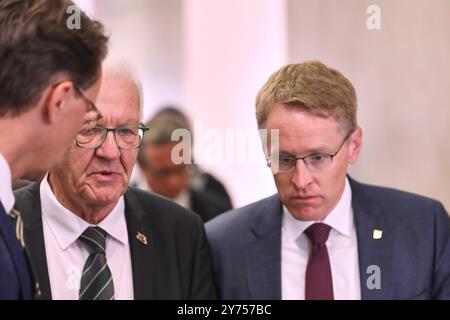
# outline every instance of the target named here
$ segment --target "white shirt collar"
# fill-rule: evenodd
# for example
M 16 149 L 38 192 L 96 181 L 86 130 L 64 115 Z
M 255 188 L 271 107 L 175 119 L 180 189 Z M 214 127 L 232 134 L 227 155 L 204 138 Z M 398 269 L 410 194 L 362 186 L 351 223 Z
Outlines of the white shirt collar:
M 190 193 L 186 190 L 184 190 L 180 192 L 180 194 L 175 198 L 171 200 L 175 202 L 179 205 L 185 208 L 190 208 Z
M 352 196 L 351 188 L 348 180 L 346 177 L 344 190 L 342 196 L 333 210 L 327 215 L 323 221 L 304 221 L 295 219 L 285 206 L 283 206 L 283 213 L 282 224 L 287 236 L 289 240 L 294 241 L 311 225 L 315 223 L 320 222 L 327 224 L 333 229 L 344 235 L 344 236 L 351 237 L 353 228 L 353 211 L 351 206 Z
M 41 181 L 40 188 L 41 208 L 43 216 L 48 224 L 50 229 L 58 243 L 61 250 L 65 250 L 76 241 L 86 228 L 93 226 L 63 206 L 54 195 L 48 182 L 48 175 Z M 121 196 L 116 205 L 108 215 L 97 226 L 101 228 L 107 232 L 109 236 L 123 244 L 128 244 L 128 237 L 126 225 L 124 197 Z
M 11 211 L 14 206 L 15 200 L 12 188 L 12 182 L 10 166 L 1 153 L 0 155 L 0 201 L 3 206 L 5 211 L 7 214 Z

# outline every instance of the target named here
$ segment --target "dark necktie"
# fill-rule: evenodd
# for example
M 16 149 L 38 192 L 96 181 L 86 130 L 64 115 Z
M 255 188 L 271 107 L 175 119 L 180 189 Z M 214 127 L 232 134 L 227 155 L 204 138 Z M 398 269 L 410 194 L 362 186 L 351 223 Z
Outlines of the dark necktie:
M 90 254 L 85 263 L 80 283 L 79 300 L 114 300 L 114 287 L 111 272 L 107 264 L 105 253 L 107 233 L 99 227 L 88 227 L 79 238 L 88 247 Z
M 334 300 L 331 270 L 327 248 L 325 244 L 328 238 L 331 227 L 322 223 L 315 223 L 306 229 L 305 232 L 311 242 L 311 248 L 306 271 L 305 284 L 305 300 Z

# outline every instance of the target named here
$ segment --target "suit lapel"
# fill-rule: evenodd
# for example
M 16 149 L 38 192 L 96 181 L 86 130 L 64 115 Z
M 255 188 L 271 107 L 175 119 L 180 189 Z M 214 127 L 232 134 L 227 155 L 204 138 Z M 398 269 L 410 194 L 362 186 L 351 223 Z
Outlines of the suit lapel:
M 152 242 L 152 235 L 154 234 L 142 221 L 145 215 L 143 208 L 139 205 L 139 201 L 130 188 L 125 195 L 125 213 L 129 237 L 130 251 L 132 262 L 133 281 L 134 295 L 134 299 L 139 300 L 148 300 L 154 298 L 154 246 Z M 145 240 L 147 240 L 147 244 L 144 244 Z M 151 210 L 149 207 L 147 210 Z
M 50 283 L 49 279 L 44 237 L 43 232 L 42 217 L 39 187 L 40 183 L 35 183 L 27 188 L 29 192 L 29 198 L 25 201 L 21 201 L 18 198 L 18 207 L 24 222 L 24 233 L 26 246 L 37 281 L 38 290 L 36 299 L 52 300 L 52 297 Z
M 357 182 L 349 178 L 352 191 L 352 204 L 357 234 L 360 275 L 361 295 L 361 299 L 391 299 L 393 291 L 392 262 L 392 233 L 387 222 L 387 217 L 382 208 L 379 204 L 373 202 L 365 192 L 365 187 Z M 380 288 L 379 289 L 375 285 L 379 279 Z
M 251 223 L 250 227 L 253 233 L 254 240 L 249 243 L 245 249 L 245 257 L 246 267 L 249 289 L 249 299 L 272 299 L 277 300 L 281 299 L 281 207 L 281 203 L 277 195 L 270 198 L 261 205 L 260 210 Z
M 0 202 L 0 235 L 4 238 L 6 247 L 7 247 L 14 265 L 17 274 L 21 289 L 22 298 L 27 300 L 31 298 L 31 290 L 30 283 L 31 283 L 24 254 L 15 235 L 13 226 L 12 222 L 4 210 L 3 206 Z

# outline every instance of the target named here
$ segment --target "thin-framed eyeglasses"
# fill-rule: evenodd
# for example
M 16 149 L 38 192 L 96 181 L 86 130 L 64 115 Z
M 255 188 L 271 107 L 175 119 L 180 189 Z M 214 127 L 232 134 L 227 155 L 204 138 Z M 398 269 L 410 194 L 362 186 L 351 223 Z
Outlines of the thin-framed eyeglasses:
M 138 126 L 134 126 L 113 128 L 98 126 L 82 129 L 77 135 L 75 139 L 77 147 L 92 149 L 100 148 L 106 139 L 108 132 L 112 132 L 116 143 L 119 149 L 135 149 L 139 148 L 142 142 L 145 132 L 150 129 L 142 123 Z
M 93 112 L 95 113 L 95 117 L 94 119 L 86 120 L 83 124 L 83 128 L 90 128 L 95 127 L 97 123 L 102 117 L 102 115 L 93 101 L 86 97 L 86 96 L 82 90 L 78 85 L 76 85 L 74 81 L 72 81 L 74 89 L 82 98 L 86 103 L 87 104 L 87 108 L 86 113 Z
M 77 95 L 81 96 L 81 98 L 85 101 L 86 105 L 86 114 L 88 114 L 92 112 L 96 114 L 95 115 L 94 119 L 86 119 L 83 123 L 83 129 L 86 128 L 90 128 L 95 127 L 98 121 L 102 118 L 102 114 L 101 113 L 98 109 L 93 101 L 86 97 L 86 96 L 81 88 L 76 84 L 74 80 L 63 80 L 58 82 L 52 85 L 54 86 L 51 87 L 55 87 L 62 83 L 66 81 L 68 81 L 72 82 L 73 88 Z
M 278 172 L 289 172 L 293 170 L 296 166 L 297 160 L 302 160 L 308 169 L 313 172 L 317 172 L 325 170 L 330 167 L 333 159 L 339 152 L 342 148 L 348 139 L 355 130 L 351 130 L 345 137 L 336 152 L 328 154 L 329 153 L 315 153 L 308 155 L 304 157 L 298 157 L 290 155 L 286 155 L 280 154 L 276 156 L 267 158 L 267 163 L 269 167 Z

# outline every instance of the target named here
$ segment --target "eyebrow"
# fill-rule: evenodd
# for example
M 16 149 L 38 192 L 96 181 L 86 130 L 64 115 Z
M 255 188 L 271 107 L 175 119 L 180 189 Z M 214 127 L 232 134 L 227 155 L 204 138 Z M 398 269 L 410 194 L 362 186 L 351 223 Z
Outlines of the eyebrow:
M 305 153 L 309 154 L 322 153 L 328 153 L 332 151 L 323 151 L 327 149 L 327 148 L 323 146 L 319 148 L 314 148 L 310 149 Z
M 113 127 L 117 128 L 134 127 L 140 127 L 141 125 L 140 121 L 139 123 L 120 123 Z M 98 126 L 106 127 L 111 128 L 108 126 L 106 126 L 101 123 L 101 120 L 98 124 Z
M 121 124 L 116 127 L 140 127 L 141 125 L 141 123 L 133 123 L 131 124 Z
M 325 146 L 319 146 L 321 147 L 317 147 L 311 148 L 301 153 L 300 155 L 309 156 L 307 155 L 320 154 L 329 154 L 333 152 L 334 151 L 323 151 L 327 149 Z M 279 155 L 288 156 L 299 156 L 289 151 L 283 150 L 279 150 Z

